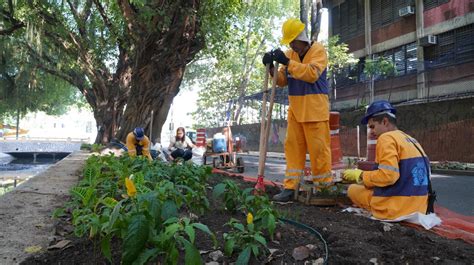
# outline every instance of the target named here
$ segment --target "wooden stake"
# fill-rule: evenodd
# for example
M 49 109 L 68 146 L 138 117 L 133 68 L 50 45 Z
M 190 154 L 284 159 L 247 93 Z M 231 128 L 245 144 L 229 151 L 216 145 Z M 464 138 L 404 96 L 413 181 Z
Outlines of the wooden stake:
M 258 176 L 264 176 L 265 161 L 266 163 L 267 146 L 271 124 L 271 118 L 274 101 L 275 96 L 275 92 L 278 74 L 278 63 L 276 63 L 274 69 L 272 87 L 270 98 L 269 109 L 266 113 L 266 102 L 267 104 L 266 92 L 263 93 L 262 106 L 263 104 L 262 113 L 262 122 L 261 124 L 259 152 L 260 156 L 259 161 Z M 270 72 L 269 65 L 267 65 L 267 69 L 264 86 L 265 91 L 268 90 L 268 73 Z

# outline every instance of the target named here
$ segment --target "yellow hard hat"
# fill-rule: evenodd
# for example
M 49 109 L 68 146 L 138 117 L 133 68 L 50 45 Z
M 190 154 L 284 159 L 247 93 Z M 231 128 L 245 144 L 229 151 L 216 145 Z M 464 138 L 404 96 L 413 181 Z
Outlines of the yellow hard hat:
M 283 37 L 281 40 L 281 44 L 286 45 L 290 43 L 304 30 L 305 26 L 299 19 L 291 18 L 290 18 L 283 23 L 282 29 L 282 33 Z

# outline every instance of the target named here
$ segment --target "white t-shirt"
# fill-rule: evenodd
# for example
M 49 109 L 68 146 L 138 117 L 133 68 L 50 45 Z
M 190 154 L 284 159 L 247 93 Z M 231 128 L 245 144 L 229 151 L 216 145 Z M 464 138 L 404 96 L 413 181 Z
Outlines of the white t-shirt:
M 192 142 L 188 136 L 185 136 L 185 141 L 181 142 L 182 141 L 176 141 L 176 138 L 174 137 L 170 139 L 170 146 L 175 147 L 173 148 L 185 149 L 192 146 L 193 145 Z

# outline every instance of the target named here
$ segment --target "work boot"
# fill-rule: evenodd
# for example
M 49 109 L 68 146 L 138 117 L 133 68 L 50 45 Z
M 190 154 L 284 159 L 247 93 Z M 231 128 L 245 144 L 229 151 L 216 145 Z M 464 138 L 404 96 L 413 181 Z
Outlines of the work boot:
M 281 193 L 275 195 L 273 198 L 274 201 L 286 202 L 291 200 L 294 195 L 294 190 L 288 189 L 284 189 L 284 190 L 280 192 Z

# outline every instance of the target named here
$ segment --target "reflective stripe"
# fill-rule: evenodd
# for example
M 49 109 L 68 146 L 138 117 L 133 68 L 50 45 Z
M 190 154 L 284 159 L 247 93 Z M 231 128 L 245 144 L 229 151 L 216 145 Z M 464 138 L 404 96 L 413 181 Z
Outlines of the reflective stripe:
M 287 169 L 286 172 L 287 174 L 291 173 L 295 173 L 300 175 L 304 173 L 304 170 L 300 169 Z
M 299 179 L 302 177 L 300 176 L 285 176 L 285 179 Z
M 314 182 L 315 179 L 320 179 L 327 178 L 332 176 L 332 173 L 328 172 L 330 173 L 323 174 L 321 175 L 311 176 Z
M 330 130 L 330 135 L 334 135 L 339 134 L 339 129 L 335 130 Z
M 377 144 L 377 140 L 369 140 L 368 139 L 367 144 L 373 144 L 373 145 Z
M 399 173 L 399 168 L 397 168 L 392 166 L 380 164 L 378 166 L 379 169 L 384 169 L 392 171 Z

